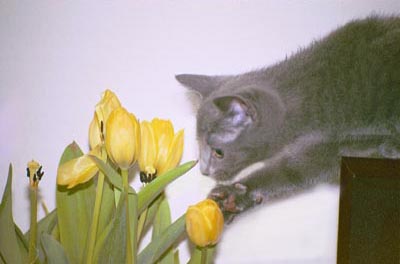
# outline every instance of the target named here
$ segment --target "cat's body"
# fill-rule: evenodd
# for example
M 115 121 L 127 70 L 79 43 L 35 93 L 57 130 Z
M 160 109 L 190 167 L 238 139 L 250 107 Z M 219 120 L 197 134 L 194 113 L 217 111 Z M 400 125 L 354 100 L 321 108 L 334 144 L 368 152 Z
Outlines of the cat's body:
M 384 18 L 372 17 L 364 20 L 353 21 L 282 62 L 265 69 L 236 76 L 177 75 L 177 79 L 185 86 L 200 93 L 203 99 L 197 115 L 197 131 L 200 148 L 200 164 L 202 173 L 214 177 L 219 183 L 211 193 L 211 197 L 218 201 L 225 214 L 229 218 L 261 202 L 284 197 L 311 187 L 322 182 L 337 182 L 340 155 L 387 157 L 400 157 L 400 18 Z

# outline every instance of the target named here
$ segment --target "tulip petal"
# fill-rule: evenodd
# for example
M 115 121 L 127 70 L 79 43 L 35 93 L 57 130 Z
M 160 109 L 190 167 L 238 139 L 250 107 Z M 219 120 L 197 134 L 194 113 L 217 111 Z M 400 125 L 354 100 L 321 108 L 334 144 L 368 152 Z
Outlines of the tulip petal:
M 154 118 L 151 123 L 152 126 L 155 132 L 156 138 L 158 140 L 160 136 L 161 135 L 165 135 L 169 138 L 172 139 L 172 138 L 174 134 L 174 129 L 172 124 L 170 120 L 165 120 L 157 118 Z
M 212 242 L 210 243 L 215 244 L 218 240 L 220 235 L 218 231 L 223 229 L 223 217 L 221 217 L 221 212 L 215 207 L 215 203 L 213 200 L 207 199 L 204 202 L 203 214 L 205 217 L 208 228 L 213 231 L 209 233 L 208 239 Z
M 167 157 L 166 161 L 162 164 L 160 164 L 159 171 L 160 175 L 173 168 L 177 166 L 181 159 L 183 153 L 184 135 L 184 131 L 180 129 L 175 135 L 169 147 L 168 148 L 168 152 L 166 156 Z
M 210 229 L 209 225 L 207 222 L 207 218 L 205 218 L 203 213 L 202 213 L 200 209 L 194 206 L 190 206 L 187 211 L 186 220 L 186 226 L 187 232 L 192 242 L 194 243 L 198 246 L 203 247 L 207 246 L 209 241 L 208 236 Z
M 131 113 L 130 115 L 133 125 L 134 123 L 135 131 L 135 135 L 136 137 L 134 141 L 135 145 L 135 153 L 136 157 L 133 159 L 137 160 L 140 154 L 141 148 L 141 133 L 140 124 L 138 120 L 135 115 Z
M 171 121 L 157 118 L 154 118 L 151 123 L 152 126 L 155 134 L 156 140 L 158 147 L 158 151 L 156 159 L 156 166 L 157 168 L 164 167 L 162 166 L 166 163 L 168 156 L 168 150 L 174 135 L 174 130 Z
M 95 114 L 90 124 L 89 129 L 89 144 L 91 149 L 94 149 L 97 145 L 101 144 L 101 132 L 99 123 L 97 118 Z
M 151 173 L 155 173 L 153 172 L 147 171 L 150 167 L 151 169 L 152 167 L 155 172 L 155 165 L 156 157 L 158 150 L 158 148 L 156 142 L 155 134 L 153 128 L 149 122 L 147 121 L 142 121 L 140 126 L 141 132 L 141 144 L 142 146 L 139 157 L 139 166 L 141 171 L 144 172 Z
M 103 92 L 102 97 L 100 101 L 96 106 L 95 109 L 99 124 L 102 122 L 105 124 L 109 116 L 112 112 L 114 110 L 122 106 L 118 98 L 112 91 L 107 89 L 107 90 Z
M 63 164 L 58 168 L 57 177 L 57 184 L 62 185 L 67 185 L 67 188 L 71 188 L 79 184 L 84 183 L 90 180 L 94 176 L 95 176 L 98 171 L 98 169 L 96 165 L 88 155 L 84 155 L 80 157 L 69 161 Z
M 160 134 L 157 141 L 158 143 L 158 151 L 156 161 L 156 166 L 159 170 L 158 174 L 160 175 L 161 173 L 165 172 L 165 168 L 167 164 L 168 157 L 170 149 L 169 150 L 172 141 L 173 139 L 173 134 L 171 138 L 169 135 L 165 134 Z

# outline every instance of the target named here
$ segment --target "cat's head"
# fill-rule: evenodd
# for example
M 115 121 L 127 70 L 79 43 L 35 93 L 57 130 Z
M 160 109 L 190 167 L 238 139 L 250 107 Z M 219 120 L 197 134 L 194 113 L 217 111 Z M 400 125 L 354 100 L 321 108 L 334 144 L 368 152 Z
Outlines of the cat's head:
M 258 83 L 252 78 L 222 76 L 184 75 L 177 75 L 176 79 L 187 88 L 198 93 L 202 100 L 197 113 L 197 137 L 200 149 L 200 170 L 205 175 L 209 175 L 219 181 L 229 181 L 241 170 L 264 155 L 268 148 L 268 136 L 272 131 L 266 123 L 265 106 L 271 98 L 268 97 Z M 272 101 L 270 105 L 274 104 Z

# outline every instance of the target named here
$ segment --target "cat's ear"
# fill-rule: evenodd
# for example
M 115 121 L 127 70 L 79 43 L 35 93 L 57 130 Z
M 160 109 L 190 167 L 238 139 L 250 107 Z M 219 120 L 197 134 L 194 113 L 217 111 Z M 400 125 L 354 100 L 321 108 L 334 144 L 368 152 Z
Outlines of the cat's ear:
M 225 118 L 225 122 L 229 122 L 229 125 L 233 127 L 238 127 L 243 128 L 250 124 L 254 121 L 256 117 L 256 113 L 254 108 L 247 102 L 243 98 L 236 96 L 223 96 L 213 100 L 214 103 L 220 111 L 224 114 Z
M 227 77 L 223 76 L 215 76 L 199 75 L 185 74 L 175 75 L 176 80 L 189 89 L 199 93 L 202 97 L 202 98 L 206 98 L 209 94 L 218 89 L 227 79 Z

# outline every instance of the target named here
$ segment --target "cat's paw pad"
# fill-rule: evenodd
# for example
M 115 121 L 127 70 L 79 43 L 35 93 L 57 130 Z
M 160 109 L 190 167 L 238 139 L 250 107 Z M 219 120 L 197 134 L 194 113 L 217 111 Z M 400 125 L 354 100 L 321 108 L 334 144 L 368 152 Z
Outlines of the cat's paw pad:
M 226 223 L 230 223 L 234 218 L 235 216 L 257 204 L 261 203 L 263 199 L 261 196 L 256 196 L 248 191 L 248 187 L 241 183 L 236 183 L 232 185 L 218 185 L 210 192 L 209 197 L 217 202 L 223 213 L 224 217 Z
M 226 198 L 228 199 L 223 200 L 223 206 L 224 210 L 230 213 L 239 213 L 243 211 L 244 209 L 244 208 L 238 205 L 236 200 L 236 196 L 233 194 L 228 194 L 230 195 Z

